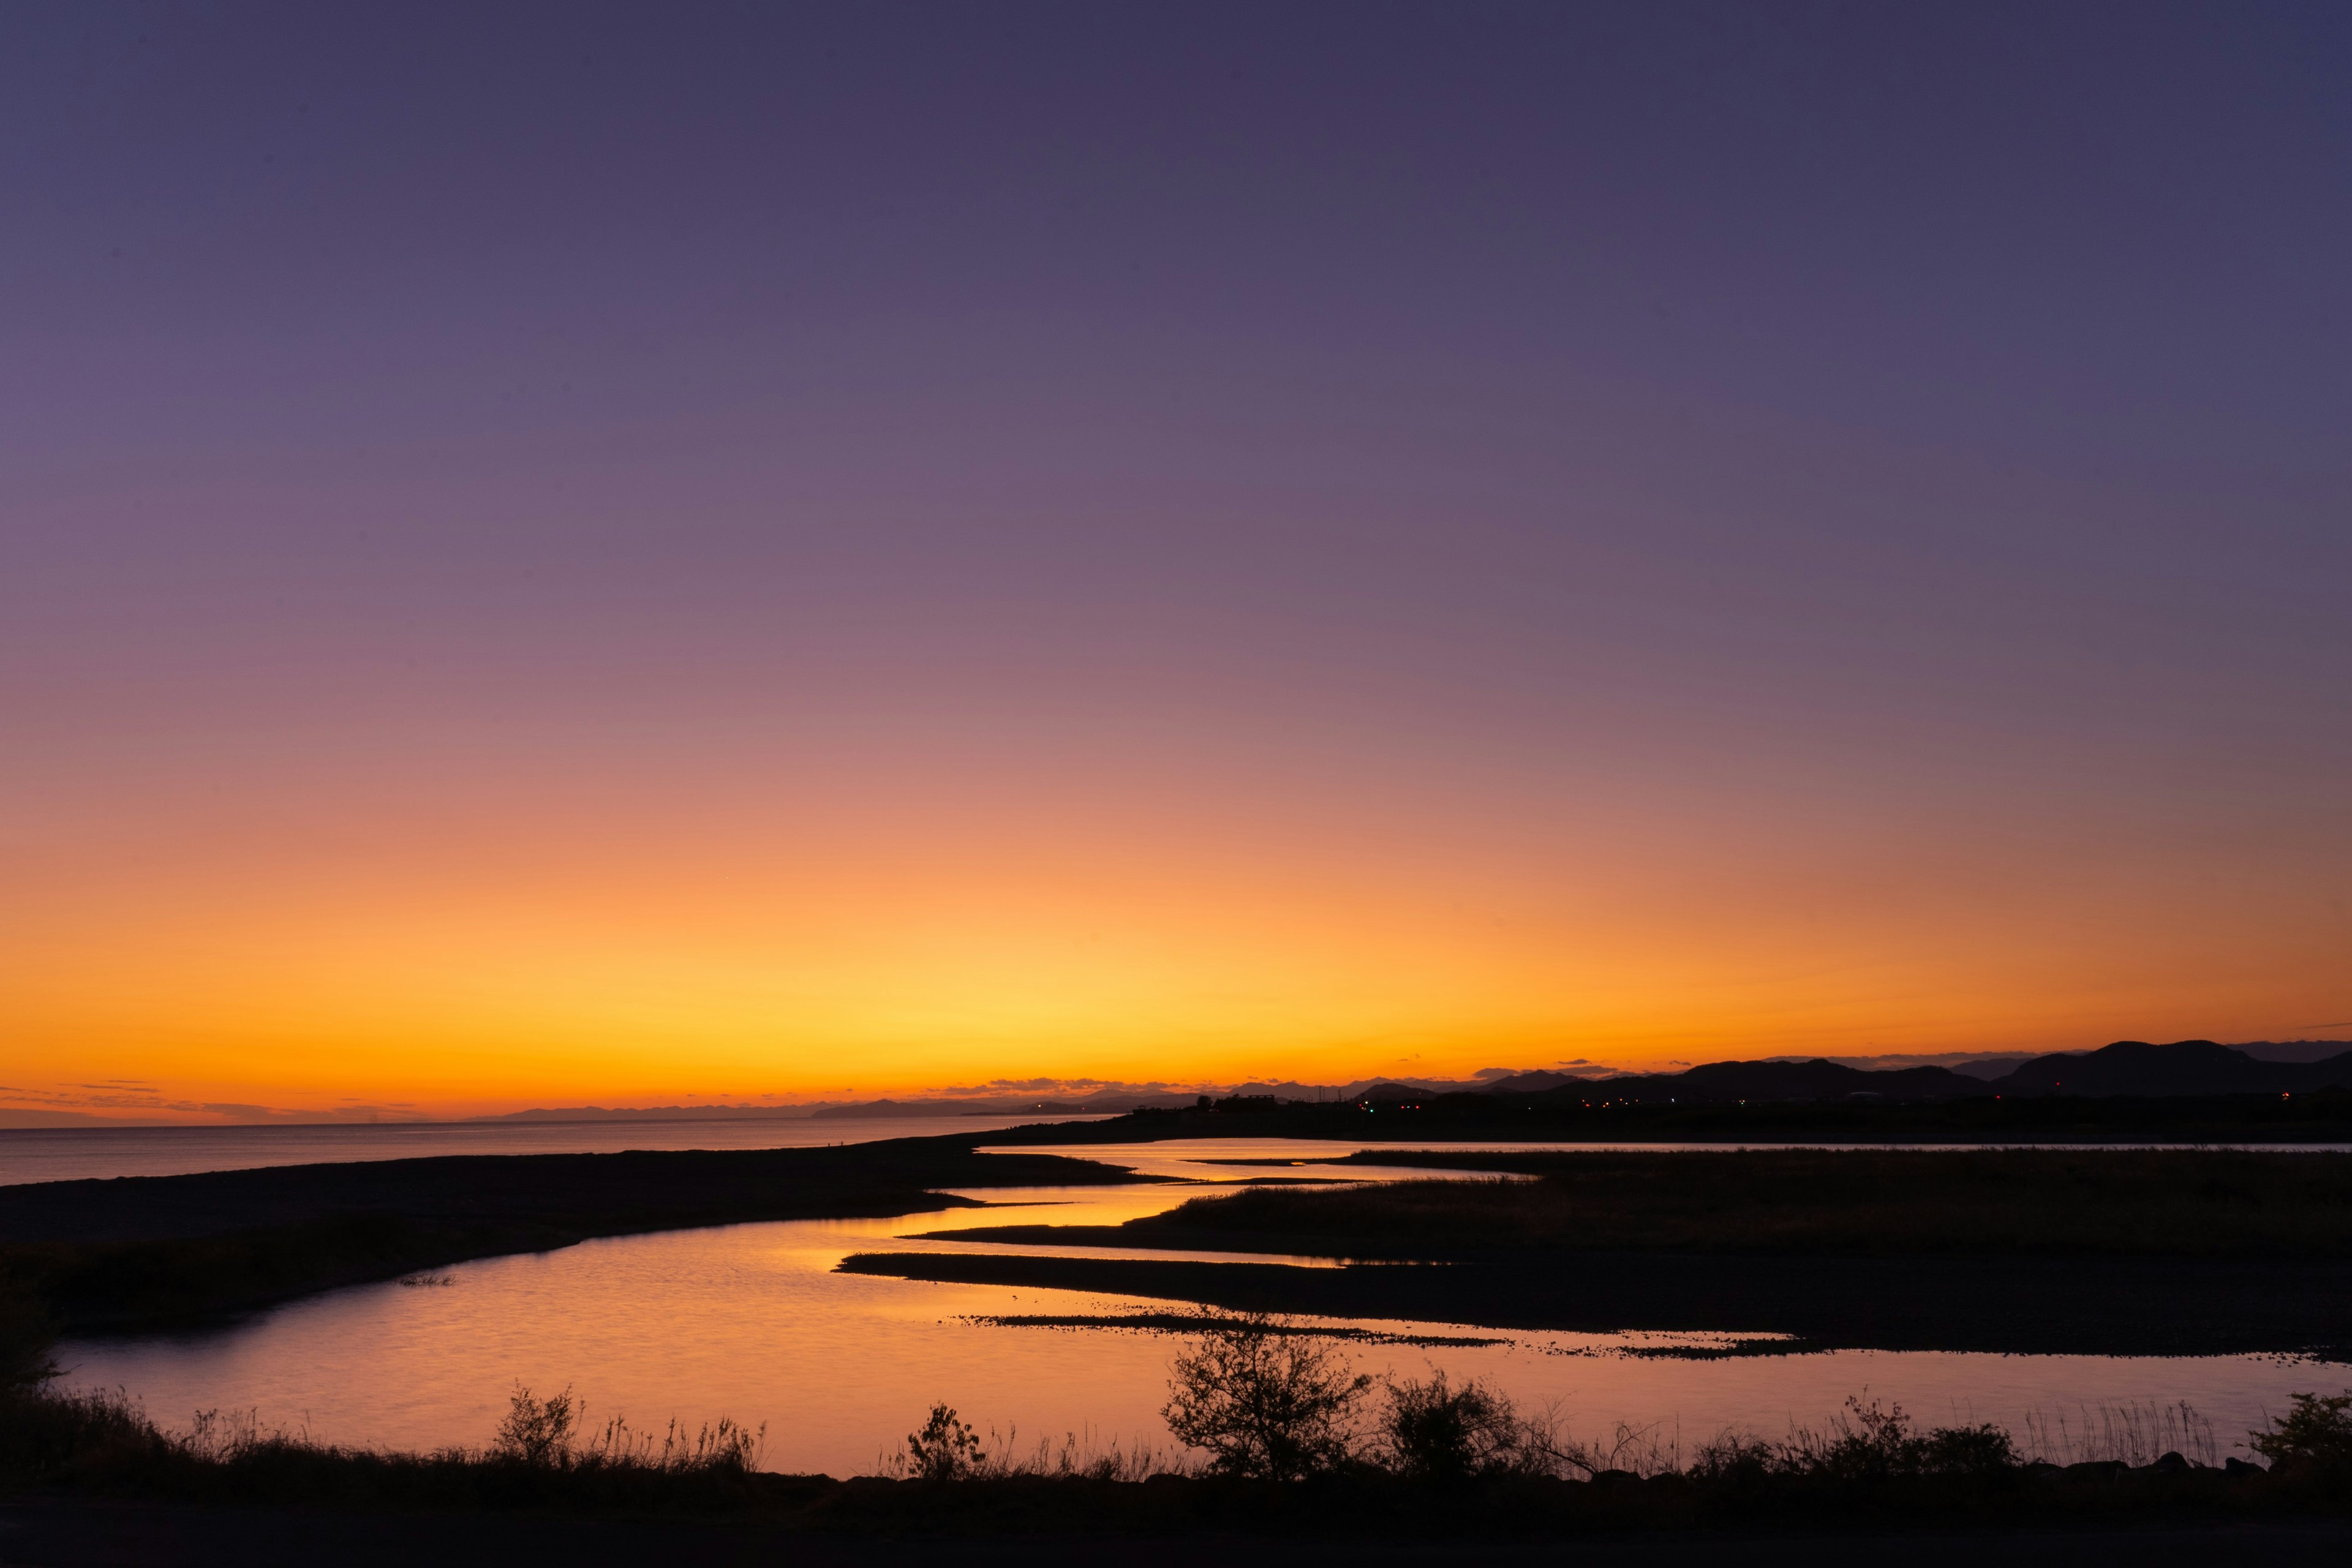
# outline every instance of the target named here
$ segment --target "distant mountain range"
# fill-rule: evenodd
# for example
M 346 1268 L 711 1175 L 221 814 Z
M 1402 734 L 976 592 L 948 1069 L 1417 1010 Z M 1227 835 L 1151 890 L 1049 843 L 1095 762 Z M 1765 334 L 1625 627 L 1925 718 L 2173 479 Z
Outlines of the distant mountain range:
M 1938 1066 L 1873 1070 L 1817 1059 L 1713 1063 L 1670 1074 L 1622 1075 L 1598 1079 L 1572 1079 L 1554 1073 L 1531 1073 L 1496 1081 L 1483 1091 L 1542 1103 L 1600 1099 L 1692 1101 L 1825 1100 L 1859 1096 L 1913 1100 L 1983 1096 L 2161 1096 L 2302 1092 L 2326 1087 L 2352 1088 L 2352 1047 L 2312 1061 L 2265 1059 L 2242 1049 L 2202 1039 L 2160 1044 L 2123 1040 L 2090 1052 L 2051 1054 L 2024 1060 L 1990 1079 Z M 1366 1098 L 1402 1100 L 1426 1091 L 1411 1085 L 1381 1084 Z
M 1965 1060 L 1952 1067 L 1862 1068 L 1821 1058 L 1710 1063 L 1678 1072 L 1586 1077 L 1546 1070 L 1465 1081 L 1373 1079 L 1337 1087 L 1286 1082 L 1240 1084 L 1217 1094 L 1287 1100 L 1408 1102 L 1449 1094 L 1477 1094 L 1544 1104 L 1599 1099 L 1698 1101 L 1835 1100 L 1859 1096 L 1905 1101 L 1985 1096 L 2133 1096 L 2300 1092 L 2324 1087 L 2352 1088 L 2352 1047 L 2341 1042 L 2256 1043 L 2250 1048 L 2193 1039 L 2163 1045 L 2119 1041 L 2094 1051 Z M 1005 1096 L 910 1099 L 821 1106 L 801 1113 L 834 1120 L 995 1115 L 1068 1116 L 1191 1106 L 1195 1094 L 1160 1092 L 1039 1100 Z
M 1465 1080 L 1370 1079 L 1337 1086 L 1255 1082 L 1218 1089 L 1215 1094 L 1307 1101 L 1408 1101 L 1444 1094 L 1476 1093 L 1544 1104 L 1598 1099 L 1696 1101 L 1833 1100 L 1860 1096 L 1910 1101 L 1993 1095 L 2145 1096 L 2300 1092 L 2323 1087 L 2352 1088 L 2352 1043 L 2337 1041 L 2258 1042 L 2234 1047 L 2191 1039 L 2163 1045 L 2125 1040 L 2088 1052 L 1964 1058 L 1948 1067 L 1863 1068 L 1822 1058 L 1717 1062 L 1673 1073 L 1588 1076 L 1542 1070 Z M 609 1109 L 592 1107 L 525 1110 L 483 1121 L 539 1121 L 782 1119 L 862 1120 L 994 1116 L 1074 1116 L 1191 1106 L 1195 1092 L 1111 1093 L 1045 1099 L 1003 1095 L 942 1096 L 782 1107 L 714 1106 Z
M 2302 1092 L 2326 1087 L 2352 1088 L 2352 1040 L 2262 1041 L 2227 1047 L 2207 1039 L 2165 1044 L 2123 1040 L 2095 1050 L 2033 1057 L 1947 1054 L 1938 1065 L 1863 1067 L 1853 1063 L 1887 1058 L 1780 1058 L 1709 1063 L 1672 1073 L 1507 1072 L 1492 1068 L 1469 1080 L 1372 1079 L 1342 1085 L 1255 1082 L 1211 1089 L 1211 1094 L 1323 1102 L 1410 1101 L 1443 1095 L 1478 1094 L 1543 1105 L 1597 1099 L 1691 1101 L 1833 1100 L 1862 1096 L 1910 1101 L 1985 1096 L 2159 1096 Z M 993 1117 L 1065 1117 L 1192 1106 L 1201 1091 L 1152 1085 L 1113 1086 L 1099 1093 L 1037 1097 L 998 1092 L 812 1104 L 542 1108 L 470 1119 L 478 1122 L 562 1122 Z M 154 1121 L 55 1110 L 0 1106 L 0 1130 L 156 1125 Z

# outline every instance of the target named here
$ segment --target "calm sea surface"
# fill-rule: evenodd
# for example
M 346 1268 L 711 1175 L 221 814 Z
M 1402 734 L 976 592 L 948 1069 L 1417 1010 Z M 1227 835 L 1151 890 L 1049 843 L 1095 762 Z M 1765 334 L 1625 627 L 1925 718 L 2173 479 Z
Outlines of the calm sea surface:
M 777 1469 L 848 1474 L 871 1469 L 938 1399 L 1024 1448 L 1042 1436 L 1167 1446 L 1158 1412 L 1177 1337 L 1139 1329 L 1012 1327 L 987 1321 L 998 1315 L 1108 1315 L 1171 1310 L 1171 1304 L 1066 1291 L 939 1284 L 833 1273 L 845 1253 L 908 1245 L 1025 1251 L 988 1243 L 903 1243 L 909 1233 L 1012 1222 L 1117 1223 L 1172 1205 L 1201 1187 L 974 1192 L 999 1207 L 884 1219 L 757 1224 L 600 1240 L 543 1254 L 488 1259 L 444 1270 L 446 1285 L 358 1287 L 290 1305 L 232 1328 L 164 1339 L 74 1342 L 61 1348 L 74 1384 L 126 1388 L 167 1425 L 184 1425 L 198 1409 L 253 1410 L 263 1423 L 342 1443 L 411 1447 L 486 1441 L 518 1383 L 544 1394 L 570 1385 L 587 1400 L 593 1423 L 620 1413 L 639 1429 L 730 1416 L 767 1429 L 764 1463 Z M 1569 1427 L 1590 1437 L 1631 1422 L 1685 1448 L 1730 1426 L 1769 1435 L 1831 1418 L 1849 1394 L 1892 1399 L 1930 1422 L 1991 1420 L 2044 1433 L 2056 1458 L 2093 1457 L 2121 1410 L 2187 1401 L 2206 1417 L 2221 1455 L 2293 1391 L 2352 1384 L 2352 1369 L 2282 1357 L 2156 1359 L 1864 1352 L 1691 1361 L 1643 1353 L 1706 1335 L 1502 1333 L 1449 1325 L 1333 1321 L 1392 1333 L 1486 1336 L 1496 1343 L 1436 1347 L 1384 1342 L 1348 1347 L 1366 1371 L 1485 1377 L 1532 1405 L 1557 1404 Z M 1348 1145 L 1236 1140 L 1063 1149 L 1152 1171 L 1218 1179 L 1244 1173 L 1202 1161 L 1330 1155 Z M 1349 1172 L 1366 1180 L 1429 1173 L 1391 1169 Z M 625 1140 L 569 1147 L 648 1146 Z
M 440 1155 L 620 1152 L 625 1150 L 745 1149 L 816 1146 L 1006 1129 L 1034 1122 L 1034 1116 L 959 1117 L 499 1123 L 406 1123 L 219 1127 L 0 1129 L 0 1185 L 58 1180 L 170 1174 L 306 1163 L 400 1159 Z M 1561 1148 L 1636 1151 L 1734 1148 L 1745 1145 L 1642 1142 L 1457 1142 L 1437 1140 L 1437 1146 L 1459 1149 L 1528 1150 Z M 1328 1156 L 1361 1146 L 1340 1142 L 1229 1140 L 1232 1158 L 1276 1157 L 1277 1146 L 1300 1157 Z M 1093 1152 L 1133 1165 L 1140 1145 L 1113 1143 Z M 1754 1147 L 1866 1148 L 1885 1143 L 1774 1143 Z M 2284 1152 L 2341 1151 L 2344 1145 L 2249 1145 Z M 2187 1147 L 2152 1143 L 2133 1145 L 2033 1145 L 2043 1147 Z M 1909 1147 L 2023 1147 L 2027 1144 L 1906 1145 Z M 1059 1117 L 1059 1121 L 1102 1121 L 1102 1117 Z M 1074 1152 L 1046 1146 L 1040 1152 Z

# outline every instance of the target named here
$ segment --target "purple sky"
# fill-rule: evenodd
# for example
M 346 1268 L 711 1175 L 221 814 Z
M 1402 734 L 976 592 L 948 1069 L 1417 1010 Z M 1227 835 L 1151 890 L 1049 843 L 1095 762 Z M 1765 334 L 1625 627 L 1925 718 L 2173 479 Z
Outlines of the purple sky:
M 526 1080 L 562 1058 L 565 1007 L 522 994 L 470 1010 L 428 952 L 361 983 L 285 932 L 344 930 L 352 947 L 486 909 L 633 909 L 658 886 L 693 931 L 728 896 L 776 896 L 816 843 L 883 890 L 844 919 L 879 931 L 986 906 L 1028 910 L 1036 943 L 1108 925 L 1119 1026 L 965 998 L 979 956 L 866 964 L 955 999 L 932 1024 L 746 1001 L 733 1026 L 700 969 L 627 1004 L 694 993 L 677 1083 L 828 1085 L 811 1053 L 870 1053 L 872 1075 L 1311 1073 L 1445 1047 L 1450 1005 L 1466 1039 L 1439 1067 L 1780 1049 L 2085 1045 L 2118 1034 L 2285 1034 L 2352 1016 L 2352 10 L 2340 5 L 15 5 L 0 19 L 0 977 L 40 994 L 1 1026 L 58 1073 L 191 1080 L 244 1028 L 307 1063 L 358 1050 L 362 1065 L 288 1068 L 301 1092 Z M 1286 910 L 1299 975 L 1277 985 L 1163 909 Z M 538 925 L 501 973 L 644 961 L 650 949 Z M 429 1072 L 352 1022 L 379 995 L 442 997 L 414 1026 L 446 1047 Z M 1423 946 L 1454 955 L 1361 1016 L 1316 999 Z M 1596 953 L 1612 909 L 1644 934 L 1584 971 L 1542 978 L 1546 940 Z M 299 1016 L 278 1016 L 234 975 L 325 975 Z M 1087 1054 L 1163 1000 L 1180 1033 Z M 1782 1028 L 1724 1026 L 1740 995 L 1790 1008 Z M 155 973 L 133 1004 L 92 1000 L 100 976 Z M 704 945 L 761 964 L 756 919 Z M 391 873 L 444 850 L 485 872 Z

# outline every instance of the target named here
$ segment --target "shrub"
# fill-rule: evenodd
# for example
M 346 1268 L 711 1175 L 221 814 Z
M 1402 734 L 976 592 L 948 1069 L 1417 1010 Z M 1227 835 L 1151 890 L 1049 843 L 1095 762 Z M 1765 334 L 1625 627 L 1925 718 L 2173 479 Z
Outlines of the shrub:
M 2016 1462 L 2012 1441 L 2007 1431 L 1990 1425 L 1934 1429 L 1923 1435 L 1915 1431 L 1903 1409 L 1849 1396 L 1833 1435 L 1792 1446 L 1791 1468 L 1845 1480 L 1869 1480 L 1895 1476 L 1989 1474 L 2008 1468 Z
M 1753 1485 L 1781 1472 L 1784 1468 L 1783 1449 L 1765 1439 L 1727 1431 L 1696 1448 L 1687 1472 L 1696 1480 L 1711 1483 L 1739 1482 Z
M 1841 1415 L 1828 1431 L 1796 1430 L 1780 1443 L 1728 1432 L 1697 1449 L 1688 1472 L 1695 1480 L 1754 1485 L 1773 1478 L 1807 1477 L 1835 1482 L 1869 1484 L 1898 1477 L 1985 1477 L 2009 1472 L 2020 1463 L 2012 1437 L 2004 1428 L 1990 1424 L 1916 1431 L 1902 1408 L 1850 1396 Z
M 971 1477 L 981 1465 L 982 1445 L 972 1427 L 957 1420 L 957 1412 L 941 1402 L 935 1405 L 922 1428 L 907 1438 L 906 1468 L 918 1479 L 944 1482 Z
M 1475 1381 L 1454 1388 L 1441 1369 L 1425 1381 L 1390 1382 L 1381 1423 L 1382 1453 L 1389 1468 L 1406 1479 L 1444 1483 L 1525 1468 L 1528 1432 L 1508 1398 Z
M 1909 1433 L 1907 1418 L 1899 1405 L 1887 1408 L 1874 1400 L 1865 1405 L 1857 1396 L 1849 1396 L 1834 1434 L 1813 1450 L 1811 1468 L 1844 1479 L 1872 1479 L 1915 1470 L 1915 1441 Z
M 2313 1469 L 2352 1473 L 2352 1389 L 2341 1394 L 2327 1397 L 2303 1392 L 2291 1394 L 2292 1407 L 2286 1416 L 2273 1419 L 2266 1429 L 2250 1434 L 2249 1447 L 2283 1472 Z
M 1335 1468 L 1351 1458 L 1357 1446 L 1354 1418 L 1372 1379 L 1351 1372 L 1337 1349 L 1296 1329 L 1289 1321 L 1257 1314 L 1226 1315 L 1173 1363 L 1170 1400 L 1160 1413 L 1178 1440 L 1208 1452 L 1215 1473 L 1286 1482 Z
M 1938 1475 L 1991 1475 L 2006 1472 L 2021 1462 L 2010 1432 L 1990 1423 L 1969 1426 L 1937 1428 L 1917 1440 L 1916 1465 L 1921 1473 Z
M 580 1407 L 571 1387 L 543 1400 L 535 1398 L 528 1387 L 518 1384 L 511 1397 L 509 1411 L 500 1426 L 489 1451 L 492 1458 L 537 1468 L 568 1468 L 573 1458 L 574 1433 Z

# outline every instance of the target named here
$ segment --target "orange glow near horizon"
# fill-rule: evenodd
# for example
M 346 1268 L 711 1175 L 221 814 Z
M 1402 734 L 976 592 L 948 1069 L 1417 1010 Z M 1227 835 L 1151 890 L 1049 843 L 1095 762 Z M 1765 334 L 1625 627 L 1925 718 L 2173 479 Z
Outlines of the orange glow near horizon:
M 265 792 L 142 826 L 93 802 L 79 837 L 30 860 L 0 930 L 11 973 L 0 1023 L 13 1041 L 5 1108 L 187 1116 L 208 1105 L 447 1115 L 545 1106 L 863 1097 L 1032 1079 L 1192 1082 L 1467 1075 L 1585 1060 L 1630 1068 L 1771 1054 L 2082 1048 L 2115 1037 L 2272 1037 L 2326 1005 L 2329 954 L 2250 900 L 2217 900 L 2194 921 L 2168 908 L 2168 885 L 2207 873 L 2178 854 L 2150 863 L 2085 821 L 2043 825 L 2074 847 L 2061 868 L 2031 836 L 1994 862 L 1979 842 L 1921 850 L 1933 837 L 1900 817 L 1857 825 L 1833 803 L 1749 799 L 1703 816 L 1686 800 L 1592 796 L 1550 810 L 1429 812 L 1417 786 L 1250 791 L 1159 777 L 1049 782 L 1045 770 L 964 770 L 954 792 L 890 791 L 881 776 L 789 788 L 774 769 L 745 768 L 730 790 L 662 791 L 639 779 L 552 792 L 538 810 L 419 778 L 331 789 L 332 808 Z

